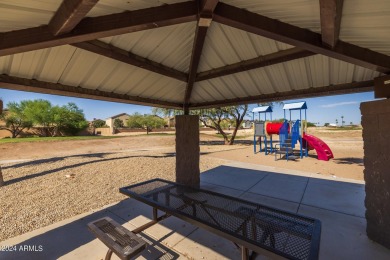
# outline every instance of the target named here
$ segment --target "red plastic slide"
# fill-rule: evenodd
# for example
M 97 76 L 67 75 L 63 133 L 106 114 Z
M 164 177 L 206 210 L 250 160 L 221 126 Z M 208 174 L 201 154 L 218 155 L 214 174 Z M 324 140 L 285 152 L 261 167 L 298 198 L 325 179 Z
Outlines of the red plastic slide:
M 333 154 L 331 150 L 327 144 L 323 141 L 317 137 L 308 134 L 304 134 L 303 136 L 303 140 L 305 140 L 307 142 L 309 151 L 310 150 L 315 149 L 317 153 L 318 157 L 318 160 L 322 160 L 327 161 L 332 158 L 334 158 Z

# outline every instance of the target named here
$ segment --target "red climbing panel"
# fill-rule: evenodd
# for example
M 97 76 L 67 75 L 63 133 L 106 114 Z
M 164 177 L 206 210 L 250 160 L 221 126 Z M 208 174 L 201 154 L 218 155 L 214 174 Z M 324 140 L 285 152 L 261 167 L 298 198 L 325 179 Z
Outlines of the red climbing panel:
M 317 153 L 318 157 L 318 160 L 322 160 L 327 161 L 332 158 L 334 158 L 333 154 L 331 150 L 327 144 L 323 141 L 317 137 L 308 134 L 304 134 L 302 139 L 306 141 L 308 145 L 308 149 L 315 149 Z

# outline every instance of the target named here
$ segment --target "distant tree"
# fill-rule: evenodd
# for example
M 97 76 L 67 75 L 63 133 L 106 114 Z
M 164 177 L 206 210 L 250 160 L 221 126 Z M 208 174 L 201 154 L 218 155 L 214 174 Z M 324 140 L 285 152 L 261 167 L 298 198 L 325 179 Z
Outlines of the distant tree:
M 143 118 L 143 124 L 144 128 L 146 128 L 148 134 L 151 129 L 156 128 L 160 128 L 164 126 L 165 124 L 165 120 L 157 116 L 153 115 L 145 115 Z
M 209 109 L 191 110 L 191 114 L 199 115 L 200 121 L 206 126 L 216 130 L 223 136 L 225 144 L 229 145 L 233 144 L 238 130 L 240 127 L 244 118 L 247 114 L 248 109 L 248 105 L 242 105 L 238 106 L 234 106 Z M 183 114 L 182 110 L 169 109 L 157 108 L 153 108 L 152 112 L 157 115 L 164 116 L 170 116 Z M 230 125 L 234 127 L 232 134 L 229 136 L 224 130 Z
M 343 127 L 345 122 L 344 120 L 344 116 L 341 116 L 341 123 Z
M 311 122 L 307 122 L 307 127 L 316 127 L 316 124 Z
M 36 100 L 31 100 L 21 101 L 21 105 L 23 105 L 24 109 L 24 113 L 29 120 L 33 122 L 34 126 L 38 127 L 41 136 L 55 136 L 55 130 L 53 124 L 54 120 L 52 110 L 52 105 L 49 101 L 41 99 Z
M 350 125 L 353 125 L 353 122 L 351 120 Z
M 198 114 L 201 122 L 206 126 L 216 130 L 223 136 L 226 145 L 233 145 L 238 130 L 241 125 L 244 118 L 247 114 L 248 109 L 248 105 L 241 105 L 237 106 L 233 106 L 217 108 L 208 109 L 204 109 L 192 111 L 193 114 Z M 224 130 L 222 125 L 225 120 L 231 120 L 232 124 L 234 127 L 233 131 L 230 137 Z
M 0 129 L 6 130 L 10 132 L 12 138 L 15 138 L 20 135 L 20 134 L 24 129 L 28 129 L 32 127 L 34 123 L 24 114 L 25 104 L 23 103 L 11 102 L 7 104 L 7 106 L 8 110 L 0 115 L 0 119 L 4 121 L 5 122 L 5 126 L 1 126 Z
M 133 115 L 129 116 L 129 117 L 126 122 L 126 126 L 130 128 L 137 129 L 137 128 L 139 129 L 143 128 L 143 115 L 142 115 L 138 113 L 134 113 Z
M 335 120 L 336 126 L 338 125 L 338 119 Z
M 325 123 L 324 126 L 326 127 L 330 125 L 330 123 Z
M 53 126 L 55 135 L 76 135 L 80 131 L 88 126 L 88 122 L 86 121 L 82 110 L 78 108 L 75 103 L 69 103 L 66 105 L 61 107 L 57 106 L 52 107 L 51 111 L 53 118 L 52 126 Z
M 154 115 L 142 115 L 138 113 L 134 113 L 134 114 L 130 116 L 126 123 L 127 126 L 131 128 L 139 128 L 146 129 L 148 134 L 151 129 L 155 128 L 159 128 L 164 127 L 165 123 L 164 119 Z
M 162 108 L 161 108 L 156 107 L 152 108 L 152 113 L 153 115 L 157 115 L 161 117 L 171 117 L 177 115 L 181 115 L 183 114 L 183 110 L 176 109 L 172 109 Z
M 113 123 L 114 128 L 122 128 L 124 127 L 124 123 L 121 119 L 117 118 L 116 118 Z
M 105 121 L 100 119 L 97 119 L 92 121 L 92 126 L 95 128 L 101 128 L 106 126 L 106 122 Z

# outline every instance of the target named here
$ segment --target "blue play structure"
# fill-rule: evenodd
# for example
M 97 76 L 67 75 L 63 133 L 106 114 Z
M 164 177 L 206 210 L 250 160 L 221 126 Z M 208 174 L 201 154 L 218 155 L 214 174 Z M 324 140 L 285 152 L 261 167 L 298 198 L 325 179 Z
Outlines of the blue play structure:
M 306 102 L 302 101 L 300 102 L 284 104 L 283 108 L 284 112 L 284 118 L 283 123 L 279 122 L 272 122 L 272 106 L 262 106 L 252 109 L 254 126 L 254 137 L 253 141 L 254 147 L 254 153 L 256 153 L 256 146 L 259 141 L 259 152 L 264 152 L 265 154 L 274 153 L 275 155 L 275 160 L 277 160 L 277 154 L 280 154 L 279 158 L 285 155 L 286 160 L 294 160 L 298 158 L 303 158 L 303 156 L 308 156 L 308 150 L 315 150 L 319 160 L 329 161 L 332 158 L 334 158 L 333 154 L 329 146 L 321 139 L 312 135 L 307 134 L 307 116 L 306 112 L 307 108 Z M 279 135 L 279 143 L 274 146 L 273 145 L 272 135 Z M 299 112 L 299 119 L 292 120 L 292 114 L 298 112 Z M 267 112 L 270 116 L 271 121 L 267 121 Z M 299 149 L 300 150 L 295 149 L 299 141 Z M 258 119 L 255 119 L 255 114 L 258 113 Z M 264 115 L 264 120 L 262 120 L 261 115 Z M 304 118 L 302 118 L 302 112 L 304 112 Z
M 267 116 L 267 112 L 269 114 L 270 118 L 271 121 L 272 119 L 272 107 L 270 106 L 261 106 L 254 108 L 252 111 L 253 117 L 252 117 L 254 124 L 254 137 L 253 141 L 254 145 L 254 153 L 256 153 L 256 146 L 257 138 L 259 141 L 259 152 L 263 152 L 267 155 L 268 153 L 272 153 L 273 149 L 272 142 L 272 135 L 269 136 L 270 145 L 268 148 L 268 141 L 266 129 Z M 259 114 L 258 115 L 258 121 L 255 121 L 255 113 Z M 261 115 L 264 115 L 264 120 L 261 119 Z M 262 143 L 264 143 L 264 148 L 262 147 Z
M 277 159 L 276 155 L 279 154 L 280 156 L 285 155 L 286 160 L 293 159 L 297 159 L 298 157 L 294 155 L 294 150 L 299 140 L 299 157 L 303 158 L 303 155 L 307 156 L 308 151 L 306 141 L 304 147 L 302 138 L 306 130 L 306 113 L 307 107 L 306 102 L 302 101 L 302 102 L 291 103 L 283 105 L 284 115 L 284 121 L 282 126 L 279 132 L 280 139 L 280 143 L 275 145 L 275 160 Z M 299 111 L 299 119 L 292 120 L 292 112 Z M 289 115 L 289 120 L 286 119 L 286 111 Z M 302 109 L 304 112 L 304 120 L 302 120 Z

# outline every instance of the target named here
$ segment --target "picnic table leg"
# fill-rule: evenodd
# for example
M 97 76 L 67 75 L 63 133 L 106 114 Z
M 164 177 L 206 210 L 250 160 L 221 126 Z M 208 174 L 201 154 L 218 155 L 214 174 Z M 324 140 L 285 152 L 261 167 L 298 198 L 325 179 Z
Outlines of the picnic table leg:
M 105 259 L 106 260 L 110 260 L 113 252 L 110 248 L 107 252 Z
M 158 214 L 157 209 L 158 208 L 154 208 L 153 206 L 153 220 L 156 221 L 157 221 L 157 212 Z
M 246 260 L 250 259 L 248 257 L 248 249 L 246 247 L 242 246 L 241 245 L 242 260 Z

